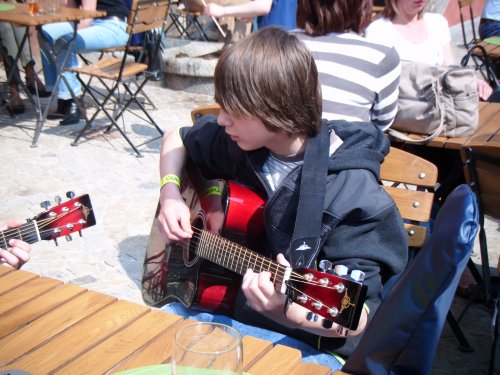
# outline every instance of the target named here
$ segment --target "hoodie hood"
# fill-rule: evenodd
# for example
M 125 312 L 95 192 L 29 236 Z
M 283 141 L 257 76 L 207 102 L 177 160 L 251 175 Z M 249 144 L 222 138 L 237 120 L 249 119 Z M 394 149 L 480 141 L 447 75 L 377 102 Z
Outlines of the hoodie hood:
M 333 130 L 335 133 L 343 142 L 331 156 L 329 162 L 328 168 L 330 173 L 333 173 L 348 169 L 365 169 L 371 171 L 378 181 L 380 174 L 380 166 L 390 149 L 389 141 L 382 131 L 374 123 L 360 122 L 349 122 L 342 120 L 334 120 L 325 123 L 329 130 Z

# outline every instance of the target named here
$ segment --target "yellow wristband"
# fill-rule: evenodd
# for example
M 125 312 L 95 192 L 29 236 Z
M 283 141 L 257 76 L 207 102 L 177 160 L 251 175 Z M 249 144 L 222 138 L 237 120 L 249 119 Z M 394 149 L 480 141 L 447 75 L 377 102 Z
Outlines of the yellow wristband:
M 177 185 L 180 189 L 180 178 L 177 176 L 173 174 L 168 174 L 161 178 L 160 186 L 160 190 L 165 184 L 169 183 L 173 183 Z
M 213 186 L 209 187 L 203 192 L 202 197 L 206 197 L 210 196 L 215 195 L 221 196 L 221 192 L 218 186 Z

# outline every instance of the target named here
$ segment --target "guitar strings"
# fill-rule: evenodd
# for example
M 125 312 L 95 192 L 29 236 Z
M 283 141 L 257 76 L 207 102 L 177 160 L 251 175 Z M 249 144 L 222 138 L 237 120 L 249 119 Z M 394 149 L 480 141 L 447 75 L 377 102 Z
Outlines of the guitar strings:
M 270 271 L 271 266 L 278 271 L 273 273 L 280 275 L 282 282 L 285 274 L 286 266 L 280 264 L 269 259 L 254 251 L 248 249 L 243 246 L 226 239 L 219 235 L 199 228 L 193 227 L 193 231 L 194 233 L 192 239 L 198 240 L 199 242 L 212 244 L 217 247 L 217 242 L 223 243 L 227 245 L 228 249 L 223 249 L 226 253 L 229 252 L 238 259 L 235 260 L 246 263 L 251 262 L 253 257 L 260 262 L 260 269 Z M 302 281 L 314 285 L 314 282 L 308 282 L 304 277 L 304 276 L 292 270 L 290 277 L 290 280 L 295 281 Z M 203 235 L 205 233 L 208 237 L 212 237 L 204 240 Z M 188 247 L 184 242 L 182 246 Z M 254 262 L 255 266 L 258 264 Z M 210 238 L 213 241 L 209 241 Z

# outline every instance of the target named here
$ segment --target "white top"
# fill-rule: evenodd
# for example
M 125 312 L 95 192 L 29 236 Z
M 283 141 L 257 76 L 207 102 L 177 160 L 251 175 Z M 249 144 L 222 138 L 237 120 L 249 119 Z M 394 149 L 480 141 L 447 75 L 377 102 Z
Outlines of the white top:
M 500 0 L 487 0 L 482 13 L 482 18 L 485 18 L 493 20 L 500 21 Z
M 447 21 L 442 15 L 434 13 L 424 13 L 423 19 L 426 24 L 428 32 L 427 38 L 423 41 L 419 43 L 413 43 L 404 38 L 397 30 L 391 21 L 385 18 L 380 18 L 371 23 L 366 30 L 366 37 L 371 40 L 391 46 L 395 47 L 401 59 L 402 60 L 415 61 L 425 63 L 432 65 L 444 65 L 444 46 L 452 41 Z

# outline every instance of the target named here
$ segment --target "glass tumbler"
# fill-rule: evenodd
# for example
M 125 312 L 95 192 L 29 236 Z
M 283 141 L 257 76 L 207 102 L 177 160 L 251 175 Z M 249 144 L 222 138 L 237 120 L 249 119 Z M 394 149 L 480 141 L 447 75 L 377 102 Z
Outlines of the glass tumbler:
M 242 339 L 238 331 L 226 325 L 214 323 L 204 323 L 200 322 L 182 327 L 175 333 L 175 343 L 174 354 L 171 366 L 173 375 L 198 375 L 202 374 L 211 375 L 241 375 L 243 358 Z

